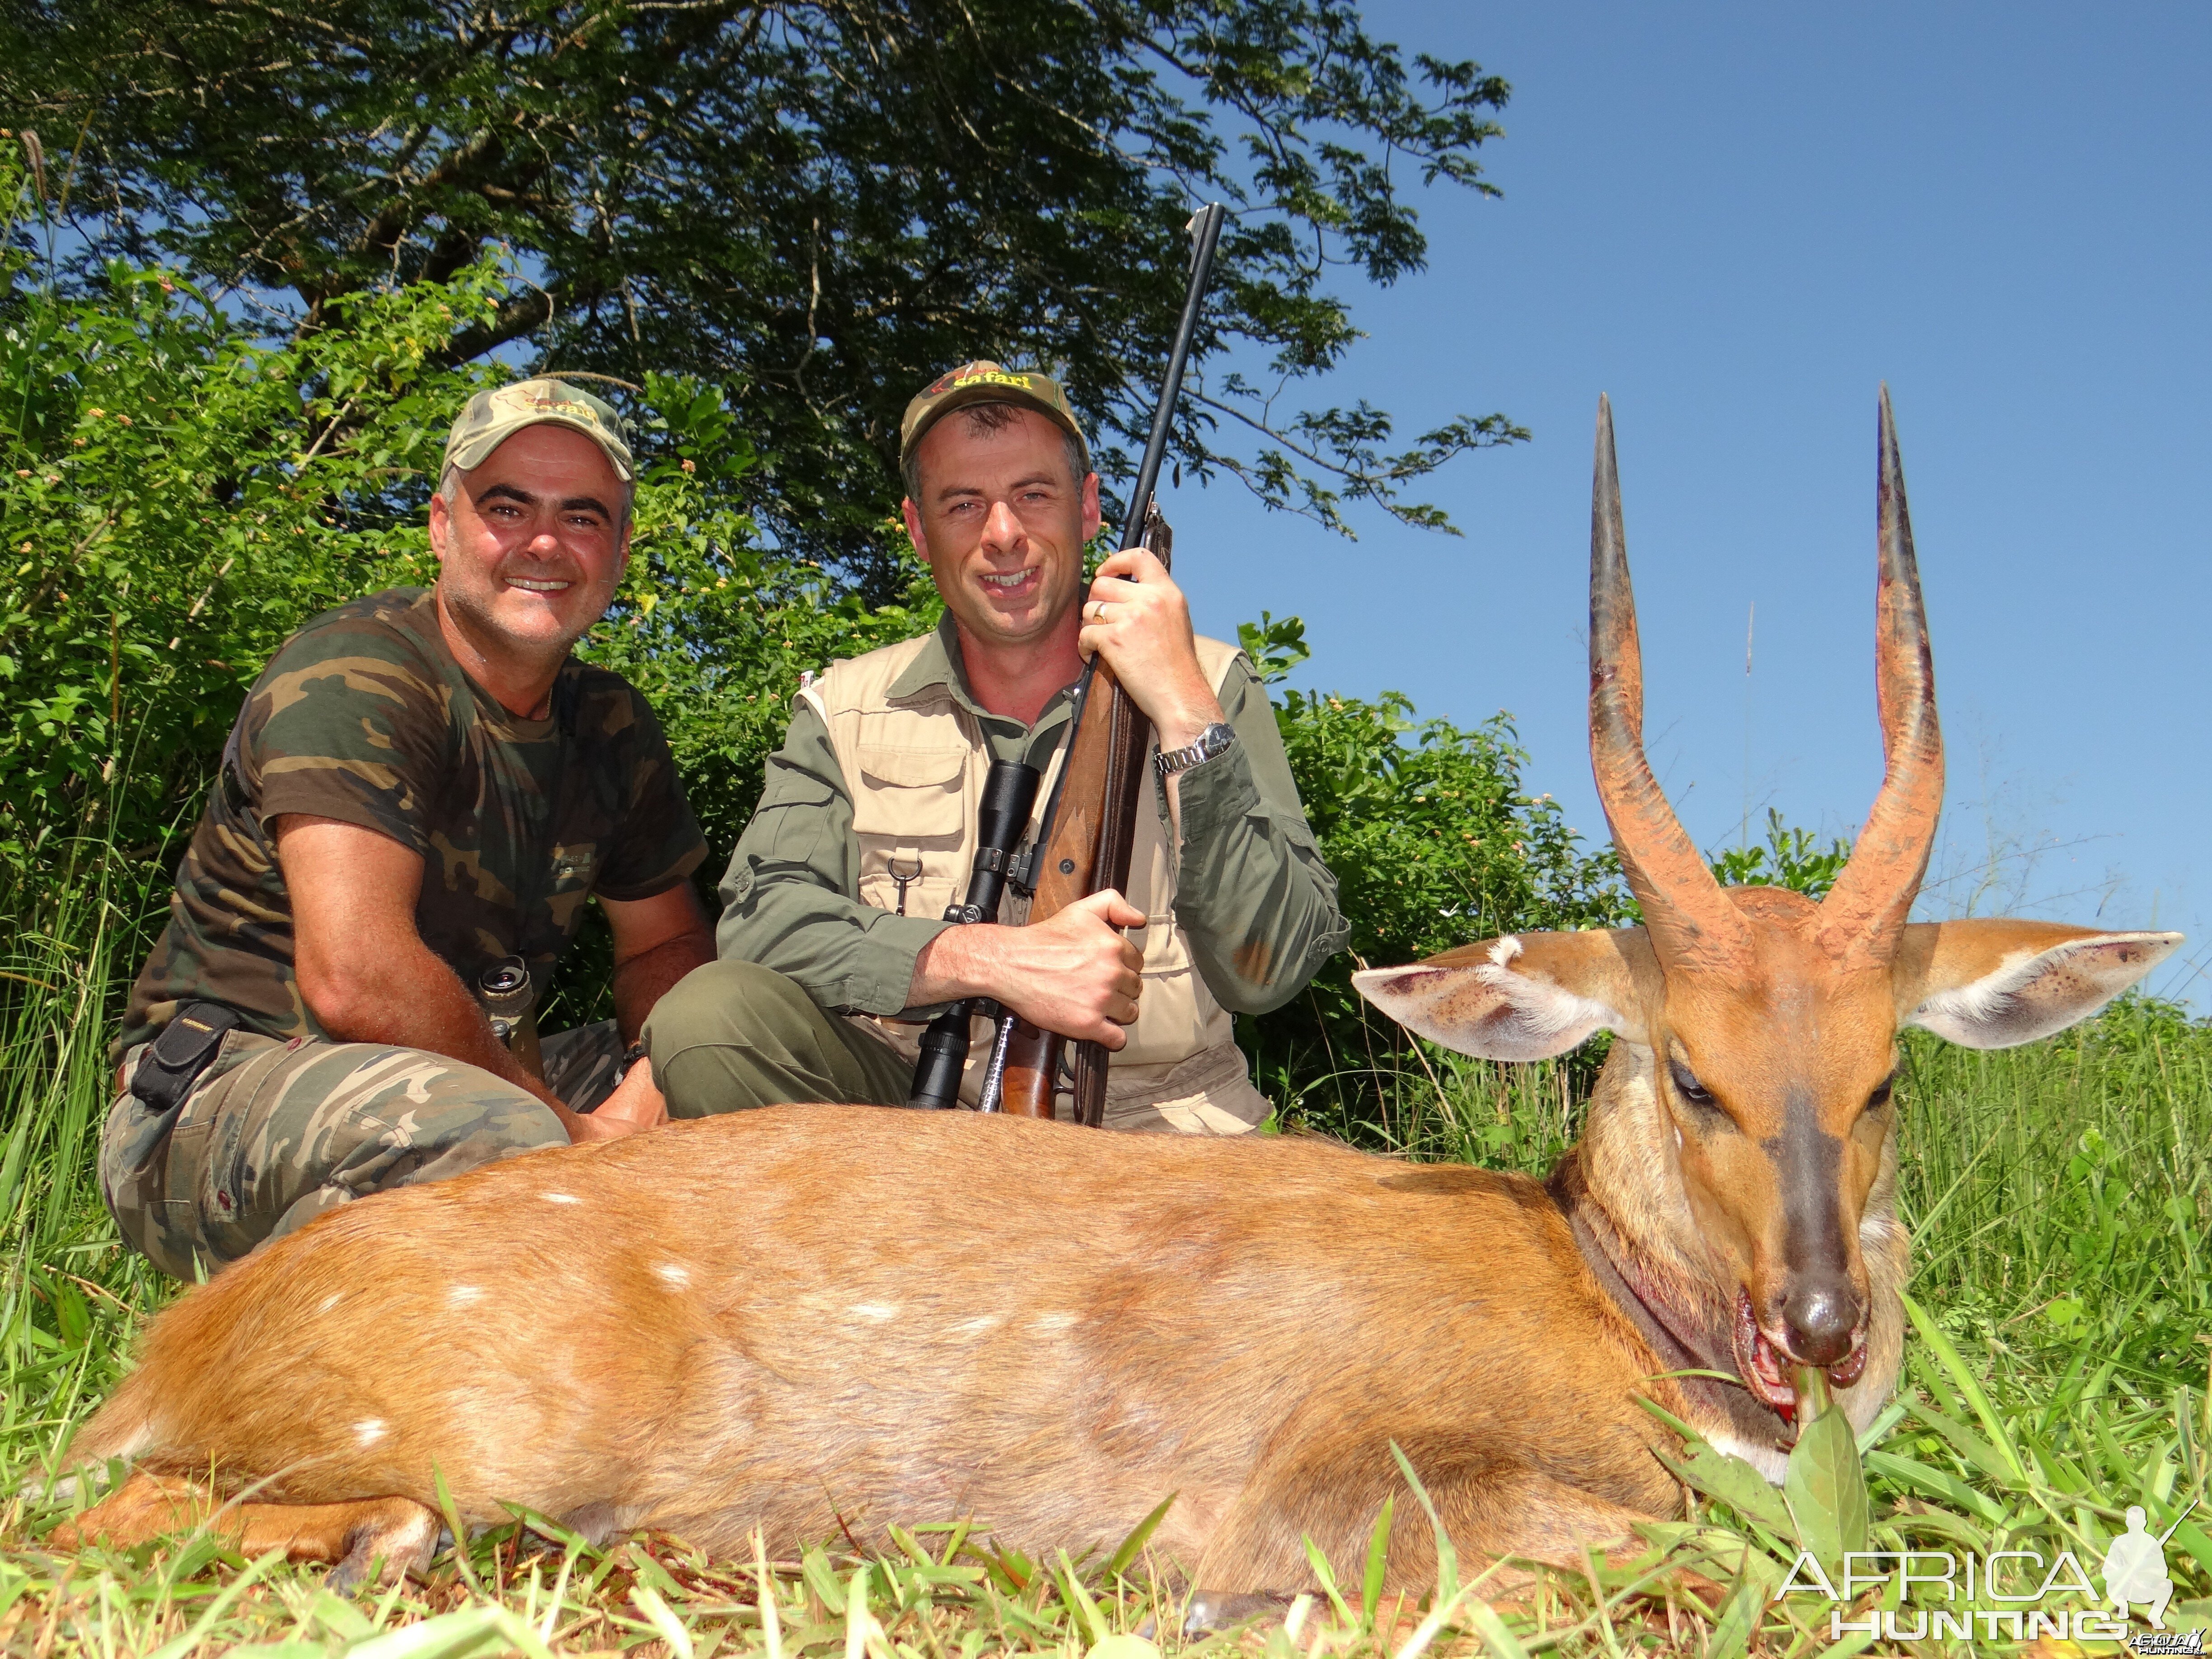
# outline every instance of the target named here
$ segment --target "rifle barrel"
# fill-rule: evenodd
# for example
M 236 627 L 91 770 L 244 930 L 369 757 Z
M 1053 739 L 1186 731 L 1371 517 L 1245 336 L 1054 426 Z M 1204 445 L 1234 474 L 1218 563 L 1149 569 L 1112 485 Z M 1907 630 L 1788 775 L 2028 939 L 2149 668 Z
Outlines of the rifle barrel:
M 1124 550 L 1139 546 L 1161 468 L 1188 359 L 1200 316 L 1220 232 L 1226 217 L 1224 206 L 1216 202 L 1201 208 L 1189 223 L 1193 248 L 1185 303 L 1168 362 L 1137 481 L 1129 501 L 1122 544 Z

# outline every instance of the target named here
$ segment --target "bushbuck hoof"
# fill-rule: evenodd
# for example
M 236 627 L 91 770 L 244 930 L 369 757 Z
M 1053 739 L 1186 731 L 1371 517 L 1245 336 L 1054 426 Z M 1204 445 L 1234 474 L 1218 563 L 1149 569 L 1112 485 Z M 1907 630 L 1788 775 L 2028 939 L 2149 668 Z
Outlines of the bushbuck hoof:
M 436 1512 L 410 1500 L 395 1497 L 321 1508 L 337 1514 L 338 1523 L 344 1526 L 346 1511 L 352 1515 L 343 1537 L 343 1551 L 325 1580 L 330 1589 L 343 1594 L 365 1583 L 390 1583 L 404 1577 L 423 1577 L 440 1544 L 448 1536 Z M 289 1559 L 325 1559 L 325 1554 L 293 1553 Z
M 1287 1593 L 1261 1592 L 1225 1592 L 1200 1590 L 1194 1593 L 1187 1607 L 1182 1629 L 1186 1638 L 1214 1634 L 1261 1620 L 1279 1620 L 1287 1611 L 1296 1596 Z

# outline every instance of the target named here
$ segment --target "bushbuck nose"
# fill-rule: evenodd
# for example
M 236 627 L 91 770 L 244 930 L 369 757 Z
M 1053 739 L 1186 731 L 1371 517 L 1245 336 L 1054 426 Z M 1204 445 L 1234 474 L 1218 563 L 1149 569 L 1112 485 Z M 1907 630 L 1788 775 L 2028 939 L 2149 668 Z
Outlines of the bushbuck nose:
M 1841 1275 L 1808 1275 L 1798 1279 L 1786 1296 L 1782 1310 L 1792 1356 L 1801 1362 L 1825 1367 L 1842 1360 L 1850 1353 L 1860 1310 L 1848 1279 Z

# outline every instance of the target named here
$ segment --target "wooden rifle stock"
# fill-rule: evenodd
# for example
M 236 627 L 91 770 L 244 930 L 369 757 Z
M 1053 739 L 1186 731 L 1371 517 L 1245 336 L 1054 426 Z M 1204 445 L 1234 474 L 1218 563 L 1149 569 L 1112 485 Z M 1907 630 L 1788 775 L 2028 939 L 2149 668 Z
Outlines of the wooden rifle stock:
M 1036 880 L 1028 921 L 1039 923 L 1079 900 L 1109 888 L 1126 896 L 1137 819 L 1150 783 L 1151 723 L 1101 658 L 1091 665 L 1054 809 L 1034 867 Z M 999 1109 L 1019 1115 L 1051 1118 L 1066 1038 L 1017 1018 L 1006 1048 Z M 1109 1052 L 1102 1043 L 1078 1042 L 1073 1063 L 1074 1121 L 1097 1127 L 1102 1123 Z M 1140 544 L 1169 565 L 1171 558 L 1171 531 L 1156 507 L 1148 508 Z

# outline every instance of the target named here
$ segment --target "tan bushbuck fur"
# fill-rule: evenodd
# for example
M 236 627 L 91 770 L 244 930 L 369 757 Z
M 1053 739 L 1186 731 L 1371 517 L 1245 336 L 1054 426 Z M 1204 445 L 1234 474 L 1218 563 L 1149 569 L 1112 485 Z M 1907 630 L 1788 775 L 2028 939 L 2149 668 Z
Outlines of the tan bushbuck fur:
M 1583 1138 L 1547 1183 L 1463 1167 L 1413 1167 L 1310 1139 L 1129 1138 L 1032 1119 L 818 1106 L 678 1124 L 620 1142 L 540 1152 L 343 1207 L 228 1269 L 155 1322 L 140 1365 L 74 1443 L 73 1461 L 131 1460 L 133 1479 L 55 1539 L 148 1537 L 235 1494 L 215 1522 L 246 1543 L 365 1569 L 428 1561 L 438 1476 L 470 1525 L 501 1522 L 519 1504 L 594 1535 L 662 1528 L 715 1551 L 792 1550 L 841 1534 L 880 1542 L 889 1524 L 967 1517 L 1026 1552 L 1113 1545 L 1173 1492 L 1155 1547 L 1205 1591 L 1287 1591 L 1310 1583 L 1305 1539 L 1350 1571 L 1407 1455 L 1462 1552 L 1563 1559 L 1679 1506 L 1647 1398 L 1777 1475 L 1796 1431 L 1792 1367 L 1821 1365 L 1855 1422 L 1872 1418 L 1897 1376 L 1907 1241 L 1893 1214 L 1895 1034 L 1911 1023 L 1978 1047 L 2027 1042 L 2088 1014 L 2169 953 L 2179 938 L 2004 921 L 1907 925 L 1942 787 L 1925 631 L 1886 397 L 1882 406 L 1878 671 L 1888 775 L 1856 855 L 1829 899 L 1714 884 L 1643 763 L 1641 683 L 1607 412 L 1601 411 L 1593 564 L 1593 750 L 1601 793 L 1645 927 L 1492 939 L 1425 963 L 1360 974 L 1362 993 L 1421 1035 L 1475 1054 L 1529 1060 L 1614 1033 Z M 1392 1588 L 1429 1583 L 1436 1564 L 1427 1522 L 1401 1501 L 1389 1558 Z M 1667 1376 L 1703 1368 L 1740 1382 Z

